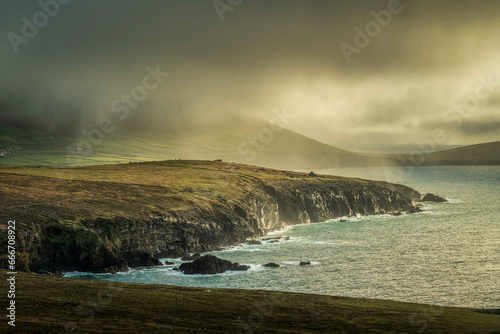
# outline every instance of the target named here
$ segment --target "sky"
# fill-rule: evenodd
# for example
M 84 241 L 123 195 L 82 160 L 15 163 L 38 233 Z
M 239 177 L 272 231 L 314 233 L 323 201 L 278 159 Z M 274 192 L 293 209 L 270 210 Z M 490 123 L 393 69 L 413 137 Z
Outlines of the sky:
M 90 128 L 125 104 L 122 94 L 145 93 L 129 111 L 128 123 L 146 127 L 176 127 L 186 120 L 204 122 L 235 116 L 256 117 L 271 121 L 277 108 L 293 115 L 286 128 L 342 149 L 375 145 L 412 145 L 432 141 L 444 145 L 463 145 L 500 140 L 500 48 L 497 40 L 500 35 L 500 1 L 425 1 L 421 0 L 387 1 L 208 0 L 204 1 L 116 0 L 43 0 L 38 1 L 2 1 L 0 8 L 0 122 L 11 124 L 37 126 L 57 132 L 76 133 L 82 128 Z M 162 73 L 155 82 L 151 71 Z M 37 23 L 35 34 L 27 25 Z

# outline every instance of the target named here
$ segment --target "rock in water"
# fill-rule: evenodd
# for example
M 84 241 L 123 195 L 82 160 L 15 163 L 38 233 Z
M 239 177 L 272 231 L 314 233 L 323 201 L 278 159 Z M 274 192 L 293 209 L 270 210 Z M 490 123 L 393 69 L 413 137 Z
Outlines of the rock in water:
M 422 201 L 425 202 L 448 202 L 447 200 L 439 196 L 435 195 L 431 193 L 427 193 L 423 198 Z
M 162 266 L 163 264 L 160 260 L 153 257 L 151 260 L 153 265 L 156 266 Z
M 413 214 L 423 212 L 423 210 L 419 207 L 414 207 L 416 208 L 411 208 L 408 212 L 407 210 L 407 214 Z
M 265 264 L 262 266 L 267 267 L 281 267 L 277 264 L 272 262 L 270 263 Z
M 311 265 L 310 261 L 305 262 L 307 261 L 301 261 L 300 264 L 300 266 Z
M 205 255 L 200 258 L 190 263 L 184 263 L 180 265 L 179 270 L 186 274 L 190 275 L 195 274 L 212 274 L 223 273 L 230 270 L 233 271 L 244 271 L 249 269 L 251 267 L 244 265 L 240 265 L 237 263 L 233 263 L 229 261 L 218 258 L 212 255 Z
M 123 256 L 126 260 L 128 264 L 129 267 L 153 266 L 162 265 L 163 265 L 158 259 L 154 257 L 151 253 L 139 251 L 140 252 L 127 252 L 123 254 Z

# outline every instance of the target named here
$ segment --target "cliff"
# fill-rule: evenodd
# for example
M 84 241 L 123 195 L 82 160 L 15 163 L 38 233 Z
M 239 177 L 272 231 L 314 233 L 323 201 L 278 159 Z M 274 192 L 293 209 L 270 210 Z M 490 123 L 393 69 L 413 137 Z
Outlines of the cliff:
M 13 167 L 0 169 L 1 196 L 6 208 L 1 214 L 2 230 L 9 220 L 16 220 L 17 269 L 25 271 L 67 271 L 71 270 L 112 272 L 126 269 L 130 266 L 153 265 L 157 263 L 156 258 L 181 256 L 189 252 L 203 252 L 238 243 L 290 225 L 324 221 L 341 216 L 357 214 L 368 215 L 412 210 L 421 196 L 418 192 L 400 185 L 330 176 L 310 176 L 306 174 L 221 162 L 193 161 L 167 161 L 165 162 L 74 168 L 41 168 Z M 0 247 L 6 248 L 7 233 L 0 233 Z M 7 259 L 4 255 L 0 262 L 2 267 L 6 269 Z

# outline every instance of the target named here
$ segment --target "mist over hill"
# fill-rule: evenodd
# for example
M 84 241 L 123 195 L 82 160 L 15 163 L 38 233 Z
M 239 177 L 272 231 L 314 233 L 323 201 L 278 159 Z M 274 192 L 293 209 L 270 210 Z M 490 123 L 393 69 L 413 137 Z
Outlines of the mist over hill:
M 325 144 L 285 128 L 292 117 L 286 110 L 276 110 L 269 122 L 258 118 L 228 116 L 224 118 L 179 119 L 173 124 L 158 124 L 147 127 L 129 120 L 123 122 L 118 118 L 104 120 L 92 127 L 59 131 L 51 131 L 40 126 L 24 127 L 4 124 L 0 125 L 0 163 L 7 165 L 59 165 L 63 166 L 86 165 L 94 165 L 175 159 L 220 160 L 285 169 L 318 169 L 340 167 L 355 167 L 409 165 L 480 165 L 500 164 L 500 142 L 491 143 L 429 153 L 398 155 L 357 153 Z
M 199 159 L 231 161 L 277 168 L 299 169 L 304 168 L 322 168 L 356 166 L 376 166 L 387 164 L 386 159 L 373 155 L 356 153 L 330 146 L 286 129 L 286 112 L 276 110 L 276 117 L 269 122 L 257 118 L 229 117 L 222 119 L 207 119 L 203 121 L 180 120 L 173 126 L 143 128 L 140 124 L 128 125 L 122 128 L 120 123 L 114 122 L 74 132 L 59 133 L 37 128 L 23 128 L 13 125 L 1 125 L 0 147 L 10 151 L 0 161 L 4 164 L 27 165 L 89 165 L 173 159 Z

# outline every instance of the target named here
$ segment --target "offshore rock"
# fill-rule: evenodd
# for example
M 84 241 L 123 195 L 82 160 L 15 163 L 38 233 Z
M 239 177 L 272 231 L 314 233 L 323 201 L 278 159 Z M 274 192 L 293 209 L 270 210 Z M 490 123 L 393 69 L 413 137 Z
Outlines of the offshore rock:
M 133 267 L 152 266 L 163 265 L 159 260 L 154 257 L 149 253 L 145 252 L 128 252 L 123 255 L 123 256 L 128 263 L 128 266 Z
M 189 275 L 196 274 L 212 274 L 223 273 L 227 271 L 246 271 L 251 267 L 244 265 L 240 265 L 237 263 L 233 263 L 227 260 L 224 260 L 212 255 L 206 255 L 190 263 L 184 263 L 180 265 L 179 270 L 185 274 Z
M 435 195 L 431 193 L 427 193 L 422 199 L 422 202 L 436 202 L 440 203 L 441 202 L 448 202 L 447 200 L 439 196 Z
M 265 264 L 262 266 L 267 267 L 269 267 L 276 268 L 281 266 L 275 263 L 272 262 L 270 263 Z

